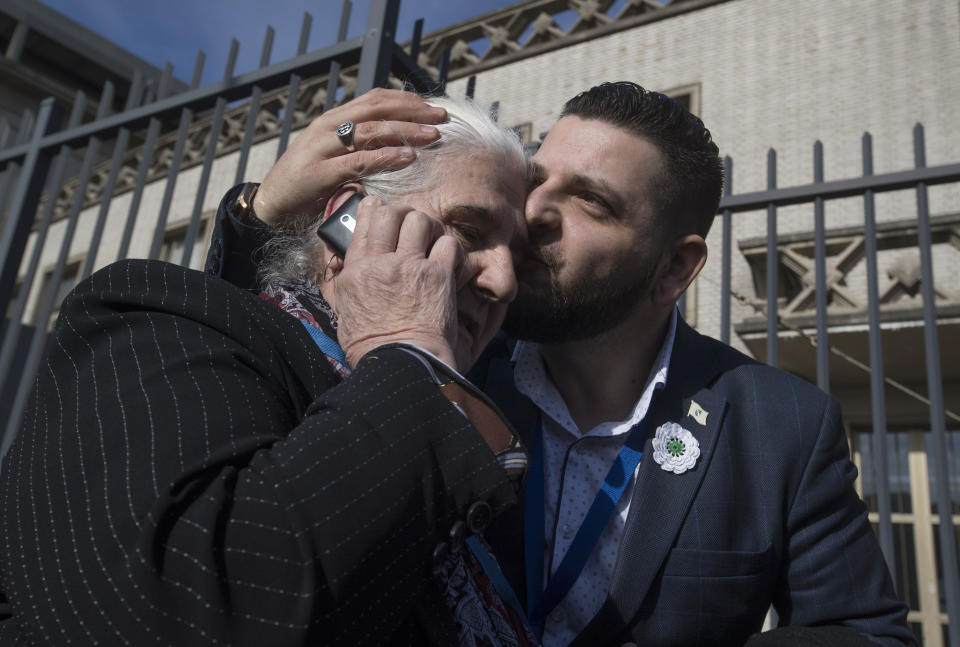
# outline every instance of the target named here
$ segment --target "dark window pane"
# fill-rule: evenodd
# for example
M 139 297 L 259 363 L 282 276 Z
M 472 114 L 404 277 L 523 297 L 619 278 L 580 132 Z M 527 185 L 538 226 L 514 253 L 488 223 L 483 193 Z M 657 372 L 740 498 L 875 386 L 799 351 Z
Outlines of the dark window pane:
M 920 610 L 920 603 L 917 578 L 913 524 L 893 524 L 894 553 L 896 562 L 895 567 L 900 597 L 907 603 L 909 608 L 913 610 Z
M 907 432 L 886 432 L 887 470 L 888 484 L 892 513 L 911 513 L 912 509 L 909 467 L 909 436 Z M 873 446 L 872 444 L 873 434 L 868 432 L 859 432 L 854 434 L 854 445 L 861 455 L 861 482 L 864 501 L 872 513 L 878 511 L 877 498 L 877 485 Z
M 877 512 L 878 508 L 877 503 L 877 495 L 873 469 L 873 449 L 870 441 L 873 434 L 865 432 L 858 432 L 853 434 L 855 450 L 860 451 L 861 461 L 860 479 L 863 499 L 870 512 Z
M 916 565 L 914 537 L 912 524 L 893 524 L 894 560 L 893 570 L 896 574 L 899 589 L 898 593 L 911 610 L 920 610 L 920 603 L 918 587 L 918 578 Z M 878 525 L 871 523 L 871 527 L 875 535 L 878 533 Z
M 34 321 L 39 325 L 38 319 L 51 290 L 55 291 L 54 304 L 51 316 L 51 323 L 56 319 L 61 302 L 73 288 L 81 269 L 82 259 L 65 264 L 60 280 L 56 285 L 51 285 L 55 268 L 50 269 L 44 273 L 42 288 L 34 310 Z
M 923 647 L 922 628 L 921 623 L 909 623 L 909 627 L 915 636 L 920 647 Z
M 947 464 L 949 473 L 948 481 L 952 506 L 952 514 L 960 514 L 960 431 L 946 431 Z M 928 459 L 928 469 L 930 484 L 931 509 L 934 514 L 938 514 L 937 497 L 937 468 L 933 446 L 933 434 L 928 432 L 925 436 L 925 447 Z
M 946 606 L 943 565 L 941 555 L 941 545 L 939 524 L 935 524 L 933 530 L 935 555 L 940 604 L 940 613 L 946 613 Z M 960 527 L 954 525 L 954 542 L 957 554 L 957 562 L 960 563 Z

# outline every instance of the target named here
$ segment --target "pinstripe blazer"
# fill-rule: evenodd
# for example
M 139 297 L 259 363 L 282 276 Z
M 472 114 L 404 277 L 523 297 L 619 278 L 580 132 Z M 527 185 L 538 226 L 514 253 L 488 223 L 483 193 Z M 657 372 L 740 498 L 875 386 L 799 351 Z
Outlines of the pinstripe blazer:
M 364 358 L 349 379 L 340 383 L 300 322 L 257 297 L 210 276 L 159 262 L 124 261 L 105 268 L 80 284 L 65 302 L 19 433 L 0 472 L 0 574 L 15 615 L 0 625 L 0 642 L 180 645 L 408 644 L 451 644 L 457 634 L 429 570 L 434 550 L 472 503 L 487 501 L 496 515 L 515 501 L 513 487 L 479 434 L 439 391 L 424 367 L 404 351 L 386 348 Z
M 907 608 L 897 598 L 865 508 L 853 488 L 857 469 L 851 464 L 837 401 L 803 380 L 758 362 L 715 340 L 697 333 L 680 319 L 666 386 L 649 411 L 651 435 L 646 440 L 612 582 L 605 604 L 573 644 L 578 646 L 619 645 L 629 640 L 641 645 L 708 645 L 739 646 L 760 629 L 769 605 L 775 604 L 782 625 L 845 625 L 885 645 L 915 644 L 905 622 Z M 491 396 L 523 437 L 534 430 L 538 413 L 532 402 L 514 389 L 510 356 L 502 345 L 490 348 L 472 376 Z M 669 420 L 682 425 L 698 439 L 701 454 L 694 468 L 680 475 L 662 470 L 653 460 L 652 431 Z M 523 563 L 510 534 L 521 521 L 521 505 L 499 519 L 486 536 L 504 563 Z M 522 568 L 507 570 L 516 587 L 522 586 Z M 824 645 L 843 633 L 823 629 Z M 690 415 L 692 402 L 706 412 L 706 417 Z

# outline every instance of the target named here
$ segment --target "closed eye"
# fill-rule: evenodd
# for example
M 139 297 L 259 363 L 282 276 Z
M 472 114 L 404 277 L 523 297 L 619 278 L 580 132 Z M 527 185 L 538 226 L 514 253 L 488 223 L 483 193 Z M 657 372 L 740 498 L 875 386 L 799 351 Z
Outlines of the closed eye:
M 482 234 L 477 228 L 463 223 L 449 223 L 447 227 L 448 231 L 457 239 L 466 250 L 478 247 L 482 241 Z

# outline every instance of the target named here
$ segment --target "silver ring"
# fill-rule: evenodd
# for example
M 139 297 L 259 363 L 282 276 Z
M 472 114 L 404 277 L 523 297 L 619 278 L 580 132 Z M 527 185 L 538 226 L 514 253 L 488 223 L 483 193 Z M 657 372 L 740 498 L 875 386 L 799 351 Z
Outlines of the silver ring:
M 336 132 L 337 136 L 342 144 L 351 152 L 355 151 L 354 142 L 354 136 L 355 130 L 354 123 L 350 121 L 346 121 L 337 127 Z

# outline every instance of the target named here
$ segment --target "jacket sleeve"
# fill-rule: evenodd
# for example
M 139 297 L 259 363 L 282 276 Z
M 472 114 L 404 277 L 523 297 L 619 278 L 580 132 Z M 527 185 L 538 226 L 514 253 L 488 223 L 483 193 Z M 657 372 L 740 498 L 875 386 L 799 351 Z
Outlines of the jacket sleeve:
M 241 184 L 234 187 L 225 194 L 218 207 L 212 236 L 204 269 L 210 275 L 221 278 L 242 289 L 252 289 L 257 287 L 257 270 L 263 245 L 272 237 L 273 231 L 267 224 L 251 216 L 241 219 L 234 214 L 231 208 L 245 186 Z
M 335 385 L 327 366 L 300 325 L 252 297 L 239 304 L 218 294 L 207 277 L 200 287 L 177 285 L 204 275 L 177 270 L 147 271 L 147 283 L 136 274 L 140 265 L 128 262 L 97 273 L 67 300 L 18 436 L 0 472 L 3 587 L 10 596 L 20 630 L 39 643 L 94 642 L 105 644 L 370 644 L 391 635 L 414 614 L 418 601 L 436 593 L 431 568 L 435 548 L 478 501 L 490 505 L 495 516 L 513 501 L 513 488 L 479 434 L 441 393 L 423 365 L 403 349 L 383 349 L 364 358 L 349 378 Z M 319 371 L 303 383 L 284 360 L 297 352 Z M 197 309 L 175 313 L 165 306 L 189 294 Z
M 893 588 L 889 570 L 868 519 L 866 507 L 857 495 L 853 485 L 858 472 L 851 462 L 837 402 L 832 398 L 828 398 L 820 429 L 786 519 L 785 573 L 775 601 L 781 625 L 845 625 L 883 645 L 915 645 L 915 639 L 906 624 L 906 607 L 898 598 Z

